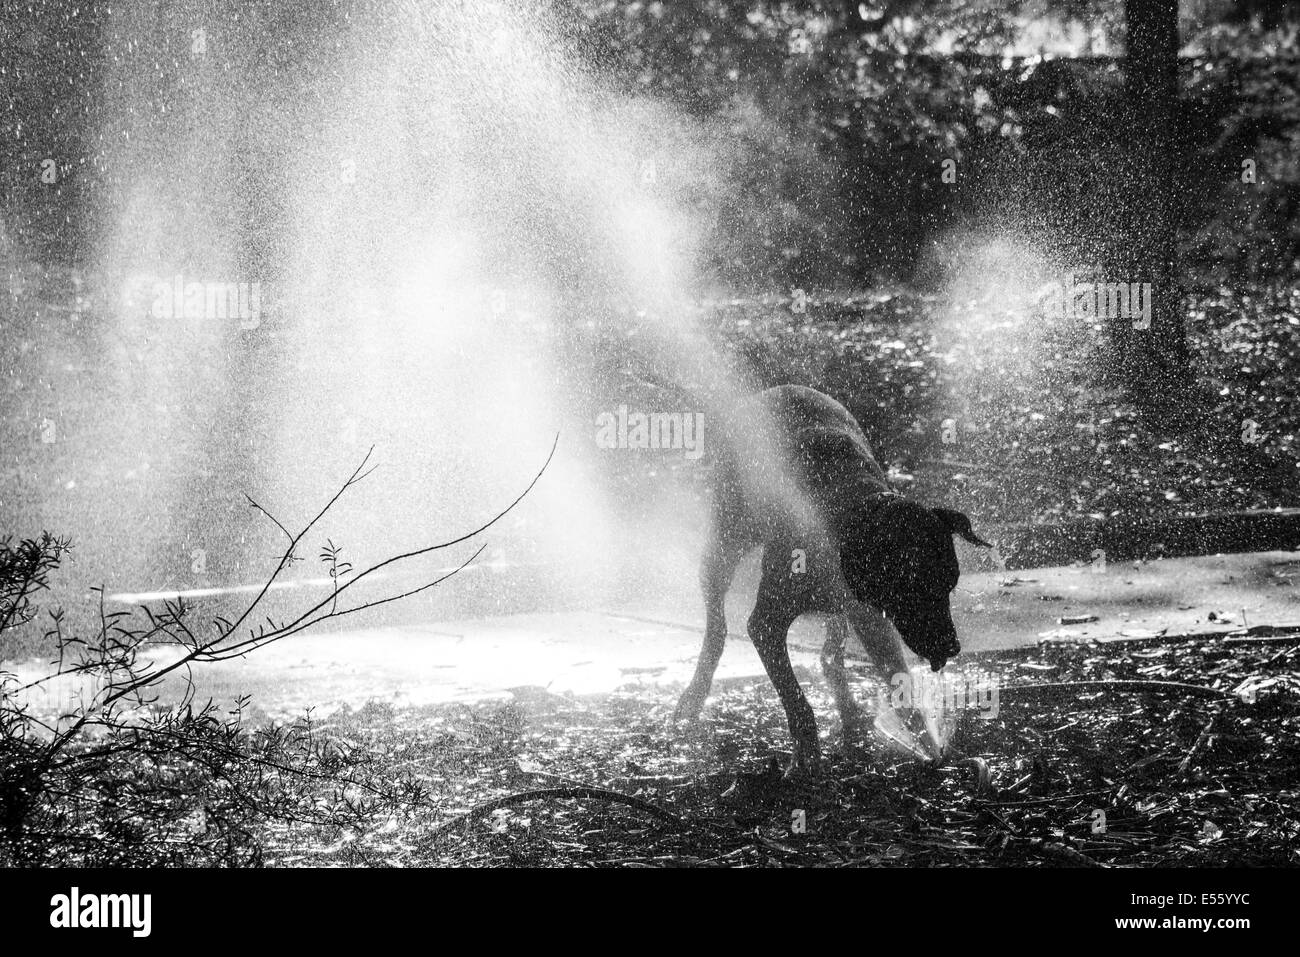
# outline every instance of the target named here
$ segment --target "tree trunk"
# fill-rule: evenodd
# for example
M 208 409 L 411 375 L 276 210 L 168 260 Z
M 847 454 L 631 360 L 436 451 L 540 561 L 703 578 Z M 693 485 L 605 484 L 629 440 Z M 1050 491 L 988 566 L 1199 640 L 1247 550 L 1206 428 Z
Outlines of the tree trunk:
M 1175 260 L 1178 217 L 1175 170 L 1177 106 L 1179 88 L 1177 0 L 1126 0 L 1127 44 L 1127 96 L 1130 160 L 1127 174 L 1115 198 L 1129 207 L 1126 252 L 1118 258 L 1129 267 L 1122 281 L 1151 284 L 1152 302 L 1149 328 L 1133 328 L 1140 320 L 1117 321 L 1114 338 L 1117 364 L 1135 399 L 1144 405 L 1156 405 L 1177 418 L 1176 396 L 1190 384 L 1183 306 Z

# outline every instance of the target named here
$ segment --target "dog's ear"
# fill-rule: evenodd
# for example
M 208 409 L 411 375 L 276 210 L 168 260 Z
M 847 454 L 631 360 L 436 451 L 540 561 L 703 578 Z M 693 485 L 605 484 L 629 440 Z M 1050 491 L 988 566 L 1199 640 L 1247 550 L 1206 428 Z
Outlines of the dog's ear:
M 955 510 L 943 508 L 934 508 L 933 511 L 950 533 L 957 535 L 966 541 L 978 546 L 989 548 L 993 547 L 991 543 L 983 540 L 973 531 L 971 520 L 965 514 Z

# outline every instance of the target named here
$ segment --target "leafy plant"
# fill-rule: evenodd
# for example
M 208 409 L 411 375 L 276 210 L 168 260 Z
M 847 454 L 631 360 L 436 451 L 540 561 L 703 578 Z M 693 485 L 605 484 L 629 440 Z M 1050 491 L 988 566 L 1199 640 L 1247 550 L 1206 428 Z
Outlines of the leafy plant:
M 483 545 L 451 572 L 405 592 L 340 607 L 346 592 L 378 569 L 463 543 L 490 528 L 528 494 L 546 465 L 513 503 L 483 525 L 457 538 L 386 559 L 356 574 L 328 538 L 322 553 L 334 583 L 331 593 L 290 620 L 277 621 L 258 610 L 277 577 L 293 562 L 304 539 L 345 492 L 367 476 L 368 455 L 328 503 L 296 534 L 250 500 L 282 530 L 289 543 L 260 591 L 234 622 L 217 617 L 205 629 L 182 599 L 165 602 L 162 610 L 108 611 L 99 590 L 98 625 L 89 636 L 67 633 L 61 611 L 51 611 L 47 637 L 58 651 L 44 676 L 25 681 L 0 671 L 0 866 L 70 866 L 249 865 L 261 862 L 261 827 L 269 822 L 362 831 L 378 816 L 388 817 L 422 805 L 422 787 L 405 775 L 394 775 L 365 748 L 321 729 L 308 714 L 288 724 L 254 728 L 247 719 L 248 698 L 239 698 L 228 712 L 195 700 L 194 666 L 245 655 L 329 619 L 363 611 L 434 587 L 475 560 Z M 70 545 L 46 533 L 39 539 L 0 543 L 0 653 L 16 630 L 33 622 L 39 610 L 33 598 L 47 587 Z M 180 702 L 167 707 L 158 703 L 164 680 L 175 674 L 184 681 Z

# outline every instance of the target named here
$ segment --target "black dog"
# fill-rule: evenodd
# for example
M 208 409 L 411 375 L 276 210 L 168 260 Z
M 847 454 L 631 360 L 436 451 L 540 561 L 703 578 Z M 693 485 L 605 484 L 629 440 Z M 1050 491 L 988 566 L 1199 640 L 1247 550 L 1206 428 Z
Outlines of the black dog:
M 738 563 L 751 549 L 763 545 L 762 578 L 747 630 L 782 701 L 795 745 L 791 772 L 814 768 L 820 756 L 815 717 L 793 673 L 786 645 L 788 628 L 802 613 L 846 614 L 885 680 L 908 669 L 897 635 L 936 672 L 960 650 L 948 598 L 960 575 L 951 535 L 988 547 L 973 531 L 968 517 L 954 510 L 921 506 L 892 492 L 860 426 L 846 408 L 827 395 L 806 387 L 780 386 L 747 398 L 727 427 L 727 446 L 715 468 L 711 523 L 700 574 L 706 607 L 706 633 L 694 677 L 680 701 L 676 717 L 689 720 L 697 717 L 710 688 L 727 633 L 723 602 Z M 821 660 L 848 734 L 860 729 L 860 716 L 843 672 L 843 647 L 848 631 L 833 619 Z

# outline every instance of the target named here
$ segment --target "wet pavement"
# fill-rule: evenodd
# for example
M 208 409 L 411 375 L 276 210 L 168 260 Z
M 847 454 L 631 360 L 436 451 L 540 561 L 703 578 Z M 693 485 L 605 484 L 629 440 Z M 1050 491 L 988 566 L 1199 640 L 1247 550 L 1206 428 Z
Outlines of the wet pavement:
M 404 706 L 503 697 L 533 688 L 563 695 L 597 694 L 639 681 L 677 685 L 689 679 L 700 644 L 703 617 L 698 601 L 666 590 L 657 599 L 602 608 L 513 615 L 304 634 L 273 645 L 244 660 L 203 666 L 195 671 L 200 696 L 224 700 L 246 692 L 262 710 L 278 715 L 312 706 L 324 714 L 345 703 L 355 708 L 373 700 Z M 1155 633 L 1226 632 L 1247 626 L 1300 621 L 1300 552 L 1264 552 L 1109 565 L 1105 570 L 1077 567 L 966 574 L 953 597 L 953 611 L 965 653 L 1030 645 L 1044 639 L 1138 637 Z M 762 676 L 762 667 L 751 645 L 742 636 L 753 569 L 744 567 L 727 606 L 732 634 L 718 673 L 719 680 Z M 795 623 L 790 640 L 794 662 L 815 671 L 825 623 L 809 616 Z M 1096 616 L 1096 621 L 1067 622 Z

